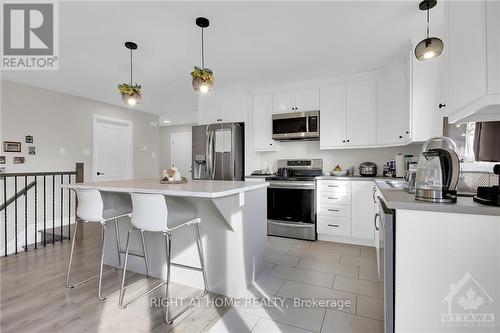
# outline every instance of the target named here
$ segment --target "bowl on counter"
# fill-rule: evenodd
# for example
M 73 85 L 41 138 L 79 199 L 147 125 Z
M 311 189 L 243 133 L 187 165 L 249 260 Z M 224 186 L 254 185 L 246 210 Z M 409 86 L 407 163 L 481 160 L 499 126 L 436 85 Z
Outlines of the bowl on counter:
M 331 171 L 330 174 L 332 176 L 336 176 L 340 177 L 348 175 L 347 174 L 347 170 L 343 170 L 341 171 Z

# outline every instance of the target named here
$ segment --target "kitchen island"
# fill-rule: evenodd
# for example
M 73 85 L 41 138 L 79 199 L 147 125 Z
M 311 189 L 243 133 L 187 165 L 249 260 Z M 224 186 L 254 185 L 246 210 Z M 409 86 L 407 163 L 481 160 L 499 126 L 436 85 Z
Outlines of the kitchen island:
M 459 197 L 456 203 L 434 203 L 415 200 L 414 195 L 402 190 L 401 181 L 394 181 L 375 180 L 379 197 L 395 217 L 393 242 L 395 242 L 394 255 L 394 285 L 385 287 L 394 289 L 394 332 L 498 332 L 500 325 L 500 308 L 498 304 L 500 297 L 500 207 L 482 205 L 473 201 L 471 197 Z M 385 233 L 385 252 L 387 252 L 387 233 Z
M 209 291 L 232 297 L 241 297 L 252 283 L 263 272 L 265 247 L 267 234 L 266 217 L 267 183 L 261 182 L 191 180 L 185 184 L 162 184 L 156 179 L 139 180 L 111 181 L 63 185 L 63 187 L 73 189 L 95 189 L 101 192 L 105 209 L 111 208 L 123 210 L 132 208 L 130 196 L 130 192 L 161 194 L 166 196 L 169 216 L 181 216 L 187 220 L 199 216 L 202 220 L 200 226 L 206 265 Z M 199 266 L 194 226 L 173 231 L 172 260 L 186 265 Z M 151 274 L 156 277 L 165 278 L 165 238 L 159 233 L 145 233 L 146 244 Z M 171 280 L 178 283 L 202 289 L 204 280 L 199 272 L 172 266 Z M 114 223 L 107 223 L 107 246 L 105 253 L 105 263 L 118 268 L 118 258 L 116 252 Z M 127 232 L 131 226 L 129 218 L 120 218 L 119 229 L 121 248 L 125 247 Z M 127 268 L 136 272 L 145 273 L 144 263 L 141 257 L 130 256 Z M 142 253 L 139 233 L 132 233 L 130 249 L 132 253 Z

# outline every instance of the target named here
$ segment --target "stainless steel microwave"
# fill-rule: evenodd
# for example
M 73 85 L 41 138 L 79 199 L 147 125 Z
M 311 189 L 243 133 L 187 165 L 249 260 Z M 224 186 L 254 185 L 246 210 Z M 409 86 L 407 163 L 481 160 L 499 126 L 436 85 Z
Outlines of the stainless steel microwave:
M 276 140 L 319 140 L 319 117 L 320 111 L 309 111 L 305 112 L 296 112 L 280 114 L 276 114 L 272 116 L 272 125 L 273 131 L 272 138 Z

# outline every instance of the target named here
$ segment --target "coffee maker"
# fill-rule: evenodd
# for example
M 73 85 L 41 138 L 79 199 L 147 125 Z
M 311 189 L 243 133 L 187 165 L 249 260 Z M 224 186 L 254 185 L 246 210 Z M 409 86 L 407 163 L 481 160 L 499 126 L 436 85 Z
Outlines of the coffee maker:
M 453 203 L 457 201 L 457 194 L 456 189 L 458 184 L 460 169 L 460 161 L 456 151 L 456 146 L 453 140 L 447 137 L 432 137 L 424 143 L 418 163 L 415 185 L 415 199 L 417 200 L 441 203 Z M 445 147 L 441 144 L 441 148 L 429 148 L 431 144 L 438 142 L 449 144 L 449 148 Z

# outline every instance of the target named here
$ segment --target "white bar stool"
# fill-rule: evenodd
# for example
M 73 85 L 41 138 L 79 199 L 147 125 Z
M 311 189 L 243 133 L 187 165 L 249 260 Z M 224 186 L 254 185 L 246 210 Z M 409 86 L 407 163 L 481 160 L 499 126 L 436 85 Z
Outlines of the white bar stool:
M 168 213 L 167 202 L 167 198 L 160 194 L 153 194 L 131 193 L 133 211 L 131 221 L 133 226 L 128 232 L 123 271 L 119 302 L 120 306 L 124 308 L 131 303 L 144 296 L 165 285 L 165 289 L 167 304 L 165 311 L 165 320 L 167 324 L 170 324 L 187 310 L 189 309 L 194 302 L 190 302 L 190 304 L 171 317 L 169 316 L 168 305 L 171 265 L 183 268 L 202 272 L 204 284 L 204 292 L 195 299 L 203 298 L 208 291 L 204 257 L 199 226 L 201 218 L 195 218 L 187 221 L 176 218 Z M 129 251 L 130 240 L 130 236 L 133 231 L 148 232 L 160 232 L 166 237 L 166 258 L 167 262 L 166 281 L 161 283 L 131 300 L 127 304 L 123 304 L 125 285 L 125 281 L 126 269 Z M 195 225 L 197 247 L 201 268 L 171 262 L 171 255 L 172 231 L 193 224 Z M 173 224 L 173 228 L 168 226 Z
M 120 254 L 125 252 L 120 249 L 118 219 L 122 217 L 131 217 L 131 210 L 109 209 L 104 209 L 101 194 L 98 190 L 75 190 L 77 197 L 78 203 L 74 230 L 69 260 L 65 285 L 68 288 L 73 288 L 78 285 L 85 283 L 95 278 L 98 278 L 98 299 L 103 300 L 109 296 L 120 291 L 117 290 L 103 297 L 101 292 L 102 286 L 102 278 L 103 274 L 121 268 L 113 268 L 103 271 L 104 261 L 104 252 L 106 244 L 106 221 L 114 220 L 115 226 L 116 246 L 119 266 L 122 266 Z M 101 254 L 99 274 L 85 279 L 75 283 L 70 283 L 70 277 L 75 244 L 79 222 L 92 223 L 101 223 Z M 141 237 L 144 254 L 140 255 L 136 254 L 136 256 L 144 257 L 147 275 L 145 278 L 149 277 L 149 271 L 148 262 L 145 250 L 144 236 L 141 232 Z

